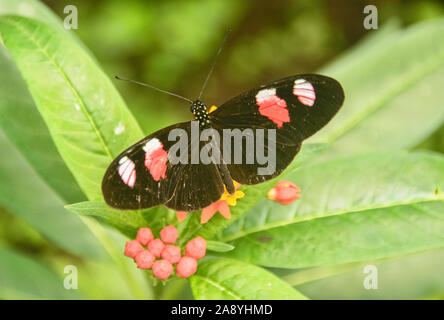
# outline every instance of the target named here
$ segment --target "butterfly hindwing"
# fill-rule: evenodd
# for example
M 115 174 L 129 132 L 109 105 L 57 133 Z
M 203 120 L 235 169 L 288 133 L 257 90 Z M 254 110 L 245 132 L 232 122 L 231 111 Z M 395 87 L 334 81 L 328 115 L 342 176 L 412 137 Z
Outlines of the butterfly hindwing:
M 238 95 L 222 105 L 216 110 L 210 114 L 212 125 L 223 135 L 223 129 L 253 129 L 253 133 L 256 138 L 256 129 L 276 129 L 276 138 L 272 139 L 276 147 L 276 168 L 272 174 L 258 175 L 257 167 L 264 167 L 258 163 L 246 164 L 245 153 L 241 164 L 235 164 L 232 158 L 228 167 L 233 179 L 243 184 L 256 184 L 270 179 L 280 174 L 291 162 L 300 149 L 302 141 L 309 137 L 326 125 L 341 107 L 344 99 L 343 89 L 337 81 L 325 76 L 310 74 L 303 74 L 282 79 Z M 266 151 L 271 141 L 267 140 L 268 136 L 265 132 L 264 147 Z M 233 149 L 230 155 L 233 157 Z M 256 144 L 256 148 L 261 146 Z
M 172 164 L 168 158 L 169 149 L 177 142 L 168 140 L 169 133 L 174 129 L 183 129 L 190 138 L 191 132 L 191 122 L 185 122 L 170 126 L 154 133 L 135 144 L 120 154 L 109 166 L 102 182 L 102 190 L 105 200 L 110 206 L 121 209 L 140 209 L 147 208 L 161 204 L 173 209 L 183 211 L 193 211 L 201 209 L 218 200 L 224 191 L 223 183 L 217 165 L 213 164 L 201 164 L 195 165 L 188 163 L 183 163 Z M 188 157 L 191 157 L 191 145 L 188 144 Z

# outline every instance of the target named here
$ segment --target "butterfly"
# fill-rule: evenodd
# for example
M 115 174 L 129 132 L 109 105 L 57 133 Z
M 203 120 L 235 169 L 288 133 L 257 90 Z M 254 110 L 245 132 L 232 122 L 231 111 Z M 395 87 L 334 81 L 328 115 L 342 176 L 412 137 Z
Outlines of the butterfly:
M 144 209 L 162 204 L 167 207 L 179 211 L 197 211 L 220 199 L 225 190 L 232 194 L 235 189 L 233 180 L 241 184 L 254 185 L 271 179 L 279 175 L 292 161 L 300 149 L 303 141 L 325 126 L 341 108 L 344 100 L 344 92 L 339 82 L 329 77 L 315 74 L 302 74 L 284 78 L 245 92 L 235 97 L 218 107 L 208 108 L 206 104 L 198 99 L 194 101 L 188 100 L 195 120 L 176 124 L 153 133 L 127 149 L 114 159 L 107 169 L 102 182 L 102 193 L 107 204 L 117 209 Z M 223 138 L 209 154 L 218 161 L 207 163 L 171 162 L 177 141 L 170 141 L 169 136 L 173 130 L 178 129 L 189 137 L 196 126 L 201 130 L 210 129 L 217 135 Z M 251 160 L 251 153 L 244 150 L 236 162 L 235 148 L 249 139 L 256 142 L 261 132 L 274 132 L 274 134 L 263 137 L 264 154 L 274 152 L 275 156 L 274 170 L 261 174 L 257 172 L 264 165 L 256 159 Z M 229 140 L 223 133 L 229 130 L 245 133 L 236 143 L 226 150 L 222 150 Z M 208 142 L 199 140 L 196 144 L 187 143 L 185 158 L 191 158 L 194 151 L 203 149 Z

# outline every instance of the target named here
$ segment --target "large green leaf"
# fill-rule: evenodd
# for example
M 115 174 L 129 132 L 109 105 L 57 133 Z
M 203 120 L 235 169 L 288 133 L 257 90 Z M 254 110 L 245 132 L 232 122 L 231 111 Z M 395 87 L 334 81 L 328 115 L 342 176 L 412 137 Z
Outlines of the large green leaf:
M 107 76 L 96 65 L 92 58 L 64 32 L 55 29 L 41 22 L 17 16 L 1 16 L 0 21 L 0 33 L 5 45 L 15 61 L 46 123 L 60 153 L 82 189 L 91 200 L 101 199 L 100 183 L 105 170 L 113 158 L 126 147 L 143 137 L 141 130 Z
M 197 274 L 190 278 L 191 287 L 195 299 L 222 300 L 255 300 L 294 299 L 292 300 L 307 299 L 301 294 L 286 283 L 271 273 L 259 267 L 235 260 L 227 259 L 214 259 L 199 265 Z
M 425 138 L 441 125 L 444 119 L 444 109 L 442 105 L 441 89 L 444 84 L 444 18 L 418 24 L 406 29 L 382 31 L 361 44 L 354 50 L 319 72 L 333 77 L 340 81 L 344 88 L 346 97 L 344 106 L 338 114 L 320 133 L 313 137 L 311 141 L 320 141 L 335 142 L 330 154 L 354 153 L 372 150 L 385 150 L 400 149 L 414 146 Z
M 23 155 L 50 187 L 58 193 L 65 201 L 74 202 L 81 201 L 84 197 L 70 172 L 63 161 L 54 145 L 48 130 L 41 118 L 35 106 L 29 93 L 24 86 L 24 83 L 15 67 L 7 57 L 4 49 L 0 47 L 0 68 L 2 71 L 0 74 L 0 126 L 4 133 Z
M 58 28 L 63 29 L 63 25 L 58 17 L 48 8 L 41 2 L 37 0 L 0 0 L 0 15 L 13 15 L 11 14 L 37 19 Z
M 63 208 L 64 202 L 41 180 L 18 152 L 11 146 L 0 132 L 0 149 L 2 153 L 0 160 L 0 205 L 21 218 L 27 222 L 41 234 L 62 248 L 70 252 L 80 256 L 85 256 L 93 258 L 103 258 L 104 252 L 100 245 L 78 216 L 68 211 Z
M 56 149 L 48 130 L 40 115 L 22 78 L 13 61 L 9 56 L 5 48 L 0 44 L 0 88 L 0 125 L 8 139 L 12 142 L 36 171 L 45 181 L 54 190 L 67 202 L 77 202 L 83 200 L 84 196 Z M 56 16 L 40 2 L 32 0 L 0 0 L 0 14 L 17 14 L 33 17 L 61 27 L 62 23 L 57 23 Z
M 196 233 L 204 238 L 209 239 L 215 234 L 223 229 L 241 217 L 250 209 L 255 206 L 278 181 L 284 179 L 285 176 L 289 174 L 298 167 L 305 163 L 309 160 L 317 156 L 326 150 L 329 145 L 323 144 L 304 144 L 300 152 L 292 163 L 286 169 L 281 175 L 276 178 L 260 184 L 249 186 L 247 185 L 241 186 L 239 190 L 242 190 L 245 194 L 244 198 L 238 199 L 236 206 L 230 207 L 232 219 L 228 220 L 218 214 L 213 217 L 207 224 L 200 224 L 200 214 L 196 213 L 193 213 L 191 218 L 187 222 L 188 233 L 184 236 L 183 241 L 185 241 L 196 234 Z
M 312 299 L 393 299 L 428 299 L 439 296 L 444 297 L 444 278 L 441 271 L 444 270 L 444 248 L 435 250 L 430 250 L 393 259 L 378 261 L 367 261 L 352 269 L 333 276 L 315 281 L 299 284 L 296 288 L 308 296 Z M 368 265 L 372 265 L 377 268 L 378 286 L 377 290 L 366 290 L 363 286 L 364 279 L 368 276 L 368 273 L 364 273 L 364 268 Z M 286 276 L 286 280 L 293 280 Z
M 128 238 L 125 237 L 115 229 L 104 226 L 95 220 L 89 217 L 83 217 L 83 220 L 101 243 L 114 263 L 114 268 L 118 270 L 120 274 L 124 279 L 129 294 L 131 294 L 131 299 L 153 299 L 153 289 L 147 277 L 146 270 L 138 269 L 133 259 L 129 258 L 124 255 L 125 243 Z M 93 278 L 95 275 L 89 275 Z
M 0 246 L 0 297 L 3 299 L 79 299 L 80 296 L 77 290 L 66 290 L 63 285 L 64 280 L 48 267 L 6 247 Z
M 220 240 L 234 245 L 235 249 L 226 255 L 266 266 L 289 268 L 296 268 L 374 259 L 444 246 L 444 198 L 442 192 L 444 188 L 444 157 L 435 154 L 418 152 L 419 153 L 401 153 L 380 153 L 350 157 L 304 167 L 294 172 L 292 179 L 301 187 L 301 199 L 288 206 L 284 206 L 270 201 L 264 201 L 241 219 L 221 233 Z

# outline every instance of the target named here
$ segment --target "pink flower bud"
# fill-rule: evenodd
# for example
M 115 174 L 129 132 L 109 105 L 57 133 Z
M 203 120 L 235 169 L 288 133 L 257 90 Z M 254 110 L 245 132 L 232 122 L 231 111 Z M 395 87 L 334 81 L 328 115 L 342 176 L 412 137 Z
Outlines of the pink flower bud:
M 180 260 L 176 267 L 176 273 L 179 277 L 183 278 L 187 278 L 195 273 L 197 269 L 197 261 L 193 258 L 186 256 Z
M 144 250 L 140 252 L 135 256 L 135 261 L 139 269 L 150 269 L 152 266 L 155 259 L 155 258 L 148 250 Z
M 173 267 L 171 263 L 169 261 L 165 260 L 159 260 L 155 261 L 152 267 L 154 276 L 162 280 L 166 280 L 170 276 L 173 271 Z
M 178 236 L 178 232 L 176 228 L 174 226 L 170 225 L 165 227 L 160 231 L 160 236 L 163 242 L 172 244 L 177 240 Z
M 156 238 L 148 243 L 148 250 L 157 258 L 161 256 L 161 252 L 162 252 L 165 246 L 163 242 L 160 239 Z
M 206 252 L 206 249 L 207 245 L 206 240 L 201 237 L 196 237 L 188 242 L 186 245 L 186 252 L 187 256 L 191 257 L 197 260 L 200 259 L 205 256 Z
M 181 257 L 181 251 L 180 247 L 172 245 L 166 245 L 161 254 L 162 259 L 163 259 L 167 260 L 173 264 L 177 263 L 180 261 Z
M 137 240 L 134 240 L 126 242 L 124 254 L 129 257 L 131 258 L 135 258 L 136 255 L 140 252 L 144 250 Z
M 152 232 L 150 228 L 140 228 L 138 231 L 136 239 L 139 243 L 145 246 L 152 240 L 154 239 Z
M 284 180 L 277 183 L 275 187 L 270 190 L 267 194 L 267 198 L 275 201 L 281 203 L 279 204 L 287 205 L 300 198 L 300 188 L 290 181 Z

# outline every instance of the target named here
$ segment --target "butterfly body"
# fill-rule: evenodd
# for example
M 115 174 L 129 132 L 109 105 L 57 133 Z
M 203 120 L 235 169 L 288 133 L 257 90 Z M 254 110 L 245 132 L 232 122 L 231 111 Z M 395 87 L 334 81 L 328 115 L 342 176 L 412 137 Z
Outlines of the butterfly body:
M 194 100 L 190 107 L 190 111 L 194 114 L 195 120 L 199 121 L 199 127 L 202 128 L 208 128 L 210 125 L 210 119 L 206 104 L 203 102 L 199 100 Z
M 341 107 L 344 97 L 342 88 L 336 80 L 320 75 L 306 74 L 285 78 L 243 93 L 224 103 L 211 113 L 204 102 L 196 100 L 191 103 L 190 109 L 199 125 L 189 121 L 170 126 L 148 136 L 120 154 L 111 164 L 105 174 L 102 184 L 102 189 L 105 201 L 113 207 L 121 209 L 142 209 L 161 204 L 173 209 L 183 211 L 193 211 L 201 209 L 220 199 L 225 189 L 232 194 L 235 190 L 233 180 L 243 184 L 257 184 L 278 176 L 291 162 L 300 149 L 302 142 L 326 125 Z M 178 150 L 176 139 L 171 139 L 171 134 L 178 131 L 190 141 L 182 144 L 180 162 L 173 160 Z M 208 154 L 211 162 L 193 161 L 193 156 L 201 156 L 206 147 L 210 150 Z M 193 140 L 196 131 L 208 133 L 206 139 L 201 137 Z M 274 152 L 275 162 L 264 163 L 265 159 L 271 159 Z M 236 148 L 246 146 L 237 154 Z

